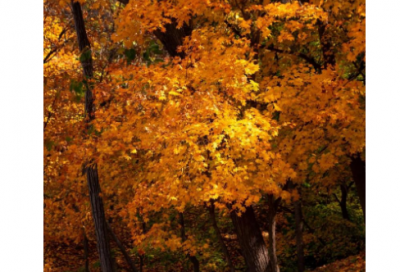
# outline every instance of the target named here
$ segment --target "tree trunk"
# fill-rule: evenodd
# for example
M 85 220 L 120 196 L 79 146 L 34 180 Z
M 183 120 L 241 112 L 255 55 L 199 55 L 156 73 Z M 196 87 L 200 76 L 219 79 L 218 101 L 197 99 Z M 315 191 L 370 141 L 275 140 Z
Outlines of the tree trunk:
M 364 220 L 365 222 L 366 210 L 365 204 L 366 184 L 366 166 L 365 161 L 361 160 L 360 155 L 356 156 L 358 157 L 352 158 L 350 166 L 352 173 L 354 182 L 355 182 L 357 193 L 359 198 L 360 204 L 362 208 L 364 216 Z
M 192 22 L 191 18 L 189 19 L 189 23 L 184 23 L 181 28 L 177 28 L 178 24 L 176 18 L 169 18 L 172 22 L 164 25 L 165 31 L 163 32 L 159 29 L 153 32 L 157 39 L 162 43 L 164 48 L 169 54 L 169 55 L 173 57 L 178 56 L 182 58 L 186 57 L 184 52 L 178 52 L 178 47 L 182 45 L 185 37 L 190 36 L 193 30 L 191 26 Z M 117 0 L 124 4 L 128 4 L 130 0 Z
M 140 272 L 143 272 L 144 263 L 144 259 L 145 255 L 144 254 L 140 254 L 139 256 L 140 262 Z M 142 224 L 142 229 L 144 235 L 146 232 L 146 224 L 144 221 Z
M 252 206 L 249 206 L 244 213 L 242 213 L 239 217 L 234 209 L 230 214 L 231 219 L 238 237 L 238 241 L 244 256 L 246 264 L 248 269 L 247 272 L 266 272 L 269 263 L 268 250 L 263 238 L 260 228 L 256 220 L 255 214 Z
M 347 208 L 347 200 L 348 190 L 346 185 L 345 184 L 341 184 L 340 186 L 341 190 L 341 194 L 340 207 L 341 207 L 342 215 L 343 219 L 350 221 L 350 219 Z
M 125 248 L 122 243 L 118 238 L 114 232 L 112 231 L 111 227 L 107 221 L 107 227 L 109 232 L 113 238 L 117 245 L 121 251 L 130 268 L 130 271 L 133 272 L 138 272 L 132 260 L 129 255 L 126 251 Z
M 179 223 L 181 226 L 181 235 L 182 241 L 183 243 L 186 239 L 187 238 L 185 232 L 184 220 L 183 213 L 179 213 Z M 189 254 L 188 255 L 189 259 L 192 263 L 193 264 L 194 272 L 200 272 L 199 263 L 196 257 Z
M 86 229 L 82 228 L 83 236 L 84 251 L 85 267 L 85 272 L 89 272 L 90 271 L 89 268 L 89 262 L 88 255 L 89 257 L 88 252 L 89 252 L 88 247 L 89 249 L 88 245 L 88 241 L 85 230 Z
M 272 272 L 278 272 L 280 271 L 277 258 L 276 251 L 276 215 L 279 204 L 280 206 L 281 198 L 276 199 L 275 200 L 273 195 L 268 195 L 268 202 L 267 221 L 268 235 L 269 233 L 268 240 L 269 248 L 268 248 L 270 256 L 270 266 L 268 270 Z
M 232 261 L 227 247 L 224 242 L 219 228 L 217 223 L 215 213 L 215 208 L 214 203 L 215 202 L 211 201 L 211 206 L 208 208 L 209 212 L 213 227 L 215 231 L 217 236 L 222 250 L 224 254 L 229 267 L 231 272 L 235 272 L 235 269 L 232 263 Z
M 298 272 L 303 272 L 305 269 L 304 251 L 303 236 L 303 217 L 302 213 L 301 200 L 299 200 L 294 203 L 295 215 L 296 235 L 297 258 L 297 260 Z
M 86 173 L 93 216 L 97 241 L 97 248 L 99 253 L 102 272 L 112 272 L 113 268 L 111 258 L 109 242 L 107 238 L 107 233 L 103 202 L 99 194 L 101 191 L 98 176 L 97 165 L 89 162 L 83 167 Z M 80 2 L 71 1 L 72 7 L 72 11 L 78 40 L 79 48 L 81 52 L 81 62 L 83 69 L 84 76 L 85 76 L 89 79 L 93 77 L 93 67 L 89 41 L 86 32 L 83 17 Z M 87 83 L 85 97 L 85 111 L 87 118 L 87 129 L 90 125 L 90 122 L 94 119 L 93 96 L 88 84 Z

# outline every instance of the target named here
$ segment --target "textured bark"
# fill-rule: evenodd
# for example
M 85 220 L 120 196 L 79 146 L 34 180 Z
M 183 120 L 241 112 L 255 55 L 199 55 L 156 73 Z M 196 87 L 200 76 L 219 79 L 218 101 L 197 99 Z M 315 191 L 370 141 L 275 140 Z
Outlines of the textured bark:
M 278 272 L 280 271 L 277 258 L 276 251 L 276 216 L 277 210 L 281 202 L 281 198 L 275 199 L 273 195 L 268 195 L 268 202 L 267 221 L 268 235 L 269 233 L 268 243 L 268 247 L 270 259 L 269 271 L 274 272 Z
M 208 208 L 209 212 L 213 227 L 215 231 L 217 236 L 222 250 L 224 254 L 229 267 L 231 272 L 235 272 L 235 269 L 233 264 L 227 247 L 225 244 L 219 228 L 217 222 L 215 214 L 215 207 L 213 201 L 211 202 L 211 206 Z
M 84 172 L 86 172 L 88 186 L 93 218 L 94 220 L 97 243 L 97 248 L 99 253 L 102 272 L 112 272 L 113 270 L 109 243 L 107 235 L 106 223 L 103 202 L 100 196 L 101 191 L 98 176 L 97 165 L 92 163 L 88 162 L 84 168 Z M 71 1 L 75 28 L 78 39 L 79 48 L 83 57 L 81 57 L 81 62 L 83 69 L 84 76 L 90 79 L 93 77 L 93 67 L 90 49 L 90 43 L 88 39 L 84 23 L 81 6 L 79 2 Z M 93 95 L 87 83 L 85 97 L 85 111 L 87 118 L 87 128 L 89 128 L 91 122 L 94 118 Z
M 92 215 L 94 220 L 96 236 L 97 240 L 97 248 L 100 256 L 100 260 L 101 266 L 103 272 L 113 271 L 109 241 L 107 235 L 106 219 L 105 218 L 104 207 L 102 199 L 100 196 L 101 191 L 98 177 L 97 164 L 92 164 L 94 165 L 87 166 L 85 170 L 87 175 L 87 179 L 89 188 L 89 193 L 92 211 Z
M 295 215 L 296 235 L 296 240 L 297 258 L 297 262 L 298 272 L 303 272 L 305 269 L 304 251 L 303 234 L 303 217 L 302 212 L 301 201 L 299 200 L 294 203 Z
M 355 157 L 357 158 L 352 158 L 352 160 L 350 166 L 352 173 L 354 182 L 355 182 L 357 193 L 359 198 L 360 204 L 362 208 L 364 216 L 364 220 L 365 222 L 366 210 L 365 203 L 366 183 L 365 178 L 366 180 L 366 166 L 365 161 L 363 161 L 360 157 L 360 156 Z
M 237 215 L 236 211 L 231 211 L 230 216 L 235 229 L 240 247 L 244 256 L 247 267 L 247 272 L 266 272 L 269 263 L 268 250 L 263 238 L 260 228 L 256 220 L 255 214 L 252 206 L 249 207 L 247 207 L 246 211 L 239 216 Z
M 113 232 L 109 223 L 107 221 L 107 227 L 109 232 L 114 240 L 121 251 L 130 268 L 130 271 L 133 272 L 138 272 L 132 260 L 129 255 L 126 251 L 125 248 L 122 243 L 118 238 L 114 232 Z
M 179 223 L 181 226 L 181 234 L 182 242 L 184 242 L 187 238 L 185 233 L 185 229 L 183 213 L 179 213 Z M 200 270 L 200 266 L 199 262 L 195 256 L 190 256 L 192 255 L 188 254 L 189 260 L 192 262 L 193 266 L 194 272 L 199 272 Z

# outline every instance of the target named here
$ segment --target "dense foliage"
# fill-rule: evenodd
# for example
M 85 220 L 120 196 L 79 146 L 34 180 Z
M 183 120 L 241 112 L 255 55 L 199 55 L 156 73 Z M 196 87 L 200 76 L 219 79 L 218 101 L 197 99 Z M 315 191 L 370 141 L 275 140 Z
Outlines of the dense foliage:
M 305 271 L 358 254 L 364 250 L 365 222 L 365 4 L 364 0 L 279 1 L 227 0 L 187 1 L 119 0 L 44 0 L 44 209 L 45 271 L 101 271 L 142 271 L 247 271 Z M 364 263 L 362 256 L 343 263 L 344 271 L 361 271 Z M 100 261 L 96 248 L 101 252 L 101 225 L 108 228 Z M 99 177 L 100 195 L 90 186 L 94 176 Z M 106 255 L 111 259 L 113 268 L 106 268 L 103 262 Z M 103 207 L 96 211 L 95 201 Z

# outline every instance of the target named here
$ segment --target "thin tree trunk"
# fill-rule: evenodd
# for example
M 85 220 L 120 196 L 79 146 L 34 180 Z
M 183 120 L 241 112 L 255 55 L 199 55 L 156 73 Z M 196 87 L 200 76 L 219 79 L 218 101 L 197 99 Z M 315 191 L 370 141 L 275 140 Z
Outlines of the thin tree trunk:
M 183 213 L 179 213 L 179 223 L 181 226 L 181 234 L 182 242 L 184 242 L 187 238 L 185 233 L 185 229 Z M 188 254 L 189 260 L 192 262 L 193 266 L 194 272 L 199 272 L 200 270 L 199 266 L 199 262 L 195 256 L 190 256 L 192 255 Z
M 84 170 L 86 173 L 93 216 L 97 241 L 97 247 L 99 254 L 101 267 L 103 272 L 112 272 L 113 268 L 111 258 L 109 242 L 107 236 L 106 223 L 102 198 L 99 195 L 101 191 L 98 176 L 97 165 L 89 161 L 86 165 Z M 90 43 L 87 36 L 80 3 L 71 1 L 72 6 L 72 10 L 79 47 L 81 54 L 81 62 L 83 69 L 84 76 L 89 79 L 93 77 L 93 68 L 90 47 Z M 87 83 L 85 97 L 85 111 L 87 118 L 87 128 L 90 128 L 90 123 L 94 118 L 93 95 L 88 83 Z
M 347 206 L 347 202 L 348 190 L 346 185 L 345 184 L 341 184 L 340 186 L 341 190 L 341 196 L 340 205 L 342 213 L 342 217 L 347 220 L 350 221 L 349 212 L 348 214 Z
M 256 220 L 255 214 L 252 206 L 249 206 L 244 213 L 242 213 L 239 217 L 234 209 L 230 214 L 231 219 L 238 237 L 238 241 L 245 259 L 247 267 L 247 272 L 266 272 L 269 263 L 268 250 L 263 238 L 260 228 Z
M 89 252 L 88 247 L 88 241 L 85 230 L 86 229 L 82 228 L 83 236 L 84 251 L 85 267 L 85 272 L 89 272 L 90 271 L 89 268 L 89 264 L 88 253 L 89 255 L 88 250 Z
M 229 267 L 231 272 L 235 272 L 235 269 L 233 264 L 227 247 L 224 242 L 219 228 L 217 222 L 215 214 L 215 208 L 214 203 L 215 202 L 211 201 L 211 206 L 208 208 L 209 212 L 213 227 L 215 231 L 217 236 L 222 250 L 224 254 Z
M 112 231 L 111 227 L 107 221 L 107 227 L 109 232 L 114 240 L 121 251 L 130 268 L 130 271 L 133 272 L 138 272 L 132 260 L 129 255 L 126 251 L 125 248 L 122 243 L 118 238 L 114 232 Z
M 298 272 L 303 272 L 305 269 L 304 251 L 303 234 L 303 217 L 302 213 L 301 200 L 299 200 L 294 203 L 295 215 L 296 235 L 297 258 L 297 260 Z
M 279 206 L 281 202 L 281 198 L 275 199 L 273 195 L 268 195 L 268 202 L 267 221 L 268 235 L 269 233 L 268 240 L 269 248 L 268 248 L 270 256 L 270 264 L 269 271 L 274 272 L 278 272 L 280 271 L 277 258 L 276 251 L 276 215 L 278 207 Z
M 140 263 L 140 272 L 143 272 L 144 263 L 144 259 L 145 255 L 144 254 L 140 254 L 142 255 L 139 255 Z M 144 235 L 146 232 L 146 224 L 144 221 L 142 224 L 142 229 Z
M 364 161 L 360 158 L 359 154 L 356 158 L 352 158 L 350 166 L 352 173 L 354 182 L 355 182 L 357 193 L 359 198 L 360 204 L 362 208 L 364 216 L 364 220 L 365 222 L 366 210 L 365 202 L 366 186 L 366 166 L 365 161 Z

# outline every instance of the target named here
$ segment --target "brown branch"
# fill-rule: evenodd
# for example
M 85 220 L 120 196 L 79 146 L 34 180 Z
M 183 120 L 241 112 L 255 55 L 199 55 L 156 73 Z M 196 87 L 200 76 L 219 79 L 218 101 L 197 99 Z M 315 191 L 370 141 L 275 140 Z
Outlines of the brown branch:
M 138 271 L 135 266 L 129 255 L 126 251 L 125 248 L 122 243 L 118 238 L 114 232 L 112 230 L 110 225 L 108 221 L 106 221 L 106 225 L 109 232 L 116 243 L 124 256 L 128 264 L 133 272 L 138 272 Z

